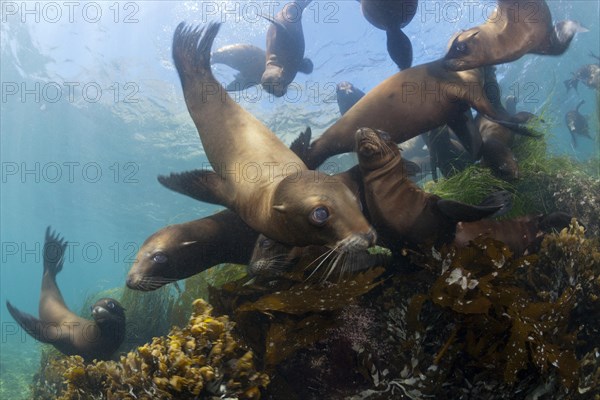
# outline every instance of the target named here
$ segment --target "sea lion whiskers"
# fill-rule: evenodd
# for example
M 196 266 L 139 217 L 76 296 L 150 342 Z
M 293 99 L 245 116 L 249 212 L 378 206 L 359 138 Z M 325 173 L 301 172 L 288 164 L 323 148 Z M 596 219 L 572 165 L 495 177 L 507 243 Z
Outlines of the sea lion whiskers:
M 140 279 L 135 285 L 136 290 L 148 291 L 152 291 L 157 289 L 167 284 L 175 282 L 179 279 L 175 278 L 155 277 L 149 276 L 145 276 Z
M 317 258 L 307 265 L 306 269 L 310 268 L 310 267 L 320 259 L 322 259 L 312 272 L 309 275 L 305 280 L 306 281 L 307 281 L 314 276 L 314 275 L 331 255 L 337 252 L 339 246 L 335 246 Z

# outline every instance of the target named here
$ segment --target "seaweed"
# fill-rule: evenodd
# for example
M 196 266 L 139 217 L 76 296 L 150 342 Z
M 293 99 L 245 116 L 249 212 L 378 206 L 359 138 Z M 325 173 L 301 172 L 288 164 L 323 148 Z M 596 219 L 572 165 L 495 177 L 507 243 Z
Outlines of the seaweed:
M 269 384 L 269 377 L 254 368 L 253 354 L 237 341 L 232 333 L 234 324 L 226 317 L 214 317 L 210 306 L 202 300 L 196 300 L 193 305 L 194 311 L 187 326 L 182 329 L 174 327 L 167 336 L 153 338 L 152 342 L 122 356 L 119 361 L 97 361 L 87 364 L 78 355 L 50 360 L 44 371 L 43 383 L 54 389 L 54 397 L 60 400 L 75 399 L 153 399 L 157 398 L 166 399 L 227 398 L 253 399 L 260 398 L 260 390 Z

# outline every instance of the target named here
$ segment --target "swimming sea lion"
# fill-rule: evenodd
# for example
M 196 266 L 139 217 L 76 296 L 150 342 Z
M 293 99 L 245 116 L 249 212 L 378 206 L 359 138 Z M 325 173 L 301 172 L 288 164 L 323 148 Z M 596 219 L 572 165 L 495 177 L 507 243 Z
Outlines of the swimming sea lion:
M 545 234 L 554 231 L 559 231 L 568 226 L 571 220 L 571 216 L 562 212 L 555 212 L 548 215 L 531 215 L 505 220 L 498 221 L 492 220 L 483 220 L 472 222 L 460 222 L 457 224 L 455 237 L 453 244 L 459 247 L 464 247 L 471 241 L 480 236 L 485 236 L 504 242 L 516 258 L 528 253 L 537 252 Z
M 301 247 L 289 246 L 260 235 L 256 242 L 248 268 L 248 275 L 262 279 L 275 279 L 283 276 L 293 271 L 301 271 L 314 266 L 314 272 L 321 268 L 322 263 L 328 265 L 323 271 L 324 279 L 328 278 L 336 268 L 337 259 L 332 250 L 324 246 L 309 246 Z M 349 273 L 378 266 L 386 266 L 389 262 L 389 257 L 384 254 L 372 254 L 365 251 L 348 254 L 342 264 L 342 269 L 337 270 L 339 276 Z
M 91 308 L 93 321 L 82 318 L 69 310 L 56 283 L 56 275 L 62 270 L 67 242 L 56 234 L 50 232 L 49 226 L 46 230 L 43 256 L 44 260 L 44 268 L 39 305 L 39 319 L 29 314 L 22 312 L 13 306 L 7 301 L 6 305 L 11 315 L 27 333 L 40 342 L 51 344 L 62 353 L 68 355 L 79 355 L 87 361 L 95 359 L 106 360 L 116 351 L 124 339 L 125 335 L 125 317 L 124 310 L 116 300 L 109 298 L 103 298 L 97 301 Z
M 571 135 L 572 140 L 572 144 L 575 148 L 577 145 L 577 141 L 576 139 L 577 135 L 585 137 L 592 139 L 592 137 L 590 136 L 588 123 L 586 117 L 579 113 L 579 108 L 586 102 L 583 99 L 577 106 L 575 110 L 571 110 L 566 113 L 565 118 L 565 122 L 569 131 Z
M 336 89 L 336 93 L 337 101 L 339 109 L 341 115 L 343 115 L 355 104 L 363 97 L 364 97 L 365 93 L 355 87 L 351 82 L 344 81 L 337 84 Z
M 229 91 L 240 91 L 256 85 L 260 84 L 262 76 L 265 70 L 265 64 L 266 52 L 258 47 L 247 44 L 235 44 L 222 47 L 215 51 L 211 56 L 211 64 L 224 64 L 239 71 L 234 80 L 227 85 L 226 89 Z
M 422 245 L 450 243 L 453 239 L 457 221 L 473 221 L 490 216 L 504 208 L 509 193 L 499 192 L 496 196 L 485 200 L 494 200 L 497 204 L 473 206 L 439 197 L 425 192 L 408 179 L 398 147 L 388 133 L 361 127 L 355 134 L 356 146 L 360 169 L 362 173 L 366 204 L 371 222 L 378 232 L 382 245 L 396 251 L 403 246 L 416 247 Z
M 412 47 L 410 40 L 401 30 L 412 20 L 416 13 L 418 4 L 418 0 L 360 0 L 362 12 L 364 16 L 373 26 L 386 31 L 387 39 L 387 49 L 390 56 L 399 69 L 404 70 L 412 65 L 413 54 Z
M 474 124 L 464 116 L 470 106 L 493 120 L 501 120 L 503 125 L 514 127 L 519 133 L 530 134 L 521 124 L 527 121 L 533 116 L 529 113 L 519 113 L 514 116 L 509 115 L 503 108 L 495 107 L 486 95 L 487 85 L 483 71 L 479 69 L 457 72 L 445 70 L 442 59 L 433 62 L 413 67 L 399 72 L 385 80 L 370 91 L 317 139 L 312 143 L 305 161 L 309 168 L 315 168 L 322 164 L 328 157 L 353 150 L 355 130 L 364 126 L 389 132 L 396 143 L 401 143 L 426 131 L 448 124 L 458 136 L 465 148 L 474 158 L 478 159 L 481 145 L 481 138 Z
M 261 81 L 263 88 L 269 93 L 279 97 L 285 94 L 289 85 L 293 80 L 298 72 L 309 74 L 313 72 L 313 64 L 310 59 L 304 58 L 305 44 L 302 26 L 302 13 L 312 0 L 296 0 L 285 4 L 282 10 L 273 19 L 267 18 L 272 24 L 268 27 L 266 46 L 266 65 Z
M 223 205 L 235 212 L 253 229 L 283 243 L 303 246 L 313 244 L 336 246 L 341 252 L 364 250 L 375 242 L 376 234 L 360 212 L 357 199 L 343 183 L 318 171 L 309 171 L 299 158 L 270 130 L 233 100 L 215 79 L 210 68 L 210 48 L 219 29 L 220 24 L 209 24 L 206 29 L 191 29 L 182 23 L 177 27 L 173 42 L 173 56 L 182 85 L 187 107 L 199 133 L 206 155 L 214 170 L 171 175 L 167 178 L 162 178 L 161 182 L 174 190 L 200 200 Z
M 514 141 L 514 132 L 510 129 L 486 118 L 479 114 L 474 119 L 483 141 L 481 155 L 481 165 L 490 168 L 495 175 L 505 180 L 513 180 L 519 178 L 519 167 L 511 148 Z M 513 96 L 508 96 L 506 102 L 506 108 L 508 113 L 512 115 L 516 114 L 516 98 Z
M 445 67 L 451 70 L 459 71 L 514 61 L 526 54 L 561 55 L 567 50 L 576 32 L 587 32 L 579 23 L 569 20 L 558 22 L 553 27 L 551 14 L 545 0 L 498 0 L 496 9 L 485 23 L 457 34 L 450 40 L 444 63 Z
M 589 64 L 581 67 L 574 74 L 572 72 L 573 78 L 564 81 L 565 86 L 567 89 L 567 94 L 571 87 L 577 91 L 578 82 L 581 81 L 587 86 L 596 90 L 600 90 L 600 64 Z M 599 60 L 600 62 L 600 57 L 596 56 L 595 54 L 590 52 L 590 56 Z
M 148 291 L 157 289 L 168 283 L 192 276 L 220 263 L 248 264 L 257 238 L 258 233 L 245 224 L 238 215 L 228 209 L 210 216 L 185 223 L 170 225 L 159 230 L 146 239 L 142 245 L 128 274 L 126 283 L 129 288 L 136 290 Z

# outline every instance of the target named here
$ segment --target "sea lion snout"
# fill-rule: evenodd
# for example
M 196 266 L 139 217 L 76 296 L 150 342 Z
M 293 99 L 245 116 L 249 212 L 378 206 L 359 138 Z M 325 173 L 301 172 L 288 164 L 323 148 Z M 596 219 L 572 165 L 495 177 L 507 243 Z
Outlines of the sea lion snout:
M 365 233 L 356 233 L 344 239 L 336 244 L 336 247 L 342 252 L 358 252 L 366 250 L 366 249 L 375 245 L 377 240 L 377 236 L 376 232 L 372 227 Z

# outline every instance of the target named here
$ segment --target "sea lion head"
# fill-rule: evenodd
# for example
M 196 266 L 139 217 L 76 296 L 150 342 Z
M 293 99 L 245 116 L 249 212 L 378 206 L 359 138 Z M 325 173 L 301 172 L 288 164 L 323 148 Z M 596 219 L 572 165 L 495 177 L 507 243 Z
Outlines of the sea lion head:
M 181 224 L 167 226 L 154 233 L 143 243 L 129 272 L 126 281 L 127 286 L 132 289 L 146 291 L 154 290 L 166 284 L 191 276 L 195 273 L 194 269 L 195 261 L 198 257 L 198 246 L 196 241 L 187 241 L 190 236 Z
M 359 161 L 360 168 L 363 170 L 374 170 L 379 169 L 391 161 L 396 158 L 401 161 L 400 149 L 388 133 L 380 130 L 376 130 L 368 128 L 360 128 L 356 131 L 355 138 L 355 148 Z
M 121 306 L 119 302 L 111 298 L 100 298 L 95 304 L 91 306 L 91 310 L 92 316 L 97 324 L 100 326 L 107 326 L 117 324 L 124 324 L 125 320 L 125 309 Z
M 261 79 L 261 83 L 264 89 L 269 93 L 277 97 L 281 97 L 285 95 L 288 86 L 291 82 L 293 78 L 287 77 L 288 74 L 284 66 L 280 64 L 275 56 L 272 55 L 267 61 L 265 69 Z
M 376 240 L 376 234 L 373 228 L 368 223 L 360 210 L 360 202 L 345 184 L 334 176 L 330 176 L 318 171 L 303 170 L 301 174 L 290 175 L 283 179 L 275 190 L 273 200 L 274 217 L 279 220 L 276 223 L 281 237 L 286 237 L 297 246 L 318 245 L 324 245 L 335 248 L 341 252 L 351 252 L 362 251 L 375 244 Z
M 473 28 L 456 34 L 451 38 L 449 44 L 446 55 L 444 57 L 444 68 L 455 71 L 462 71 L 479 67 L 482 63 L 482 58 L 486 52 L 483 52 L 483 43 L 481 43 L 479 35 L 480 31 L 478 28 Z
M 299 248 L 276 241 L 261 234 L 257 239 L 250 262 L 248 264 L 248 272 L 250 276 L 255 276 L 269 278 L 275 278 L 280 276 L 289 270 L 294 265 L 299 261 L 300 252 L 292 250 Z

